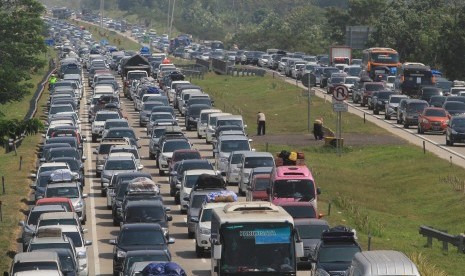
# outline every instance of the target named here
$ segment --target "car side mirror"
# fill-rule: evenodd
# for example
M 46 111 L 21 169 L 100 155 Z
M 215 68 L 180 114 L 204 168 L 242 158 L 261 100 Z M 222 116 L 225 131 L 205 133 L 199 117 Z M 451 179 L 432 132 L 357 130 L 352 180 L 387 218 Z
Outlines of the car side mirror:
M 35 174 L 30 174 L 30 178 L 33 179 L 34 179 L 38 176 Z
M 141 170 L 145 167 L 143 165 L 139 165 L 137 168 L 139 170 Z
M 192 217 L 190 220 L 191 222 L 198 223 L 199 221 L 200 220 L 196 217 Z
M 88 233 L 88 229 L 82 229 L 82 231 L 80 232 L 84 233 Z
M 3 276 L 9 276 L 9 273 L 5 271 L 3 274 Z
M 37 188 L 38 187 L 34 184 L 32 184 L 28 186 L 31 187 L 29 188 L 36 190 Z
M 22 227 L 26 226 L 25 225 L 25 222 L 23 221 L 19 221 L 18 225 Z
M 190 200 L 190 198 L 188 197 L 184 197 L 183 200 L 189 202 Z
M 81 160 L 84 161 L 88 160 L 87 159 L 87 157 L 86 156 L 82 156 Z
M 173 238 L 169 238 L 168 240 L 168 244 L 174 244 L 175 243 L 175 239 Z
M 109 239 L 109 243 L 112 245 L 116 245 L 116 240 L 115 239 L 111 239 L 110 241 Z
M 92 241 L 88 240 L 86 240 L 84 244 L 85 246 L 89 246 L 92 245 Z
M 171 216 L 167 216 L 167 221 L 172 221 L 173 219 L 173 217 Z
M 82 194 L 82 198 L 87 198 L 88 196 L 88 194 Z

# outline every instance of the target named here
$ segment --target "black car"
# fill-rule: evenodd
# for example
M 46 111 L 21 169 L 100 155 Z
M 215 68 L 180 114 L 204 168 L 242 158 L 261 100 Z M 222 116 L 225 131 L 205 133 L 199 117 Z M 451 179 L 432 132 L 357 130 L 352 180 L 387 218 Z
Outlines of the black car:
M 451 146 L 453 146 L 455 142 L 456 143 L 464 143 L 465 141 L 465 116 L 461 115 L 463 116 L 456 116 L 452 117 L 447 125 L 446 134 L 446 145 Z
M 421 87 L 420 90 L 419 95 L 421 100 L 429 101 L 432 96 L 442 96 L 443 94 L 442 89 L 438 87 L 432 86 L 423 86 L 425 87 Z
M 333 73 L 339 73 L 340 71 L 338 68 L 334 67 L 323 67 L 321 76 L 320 77 L 320 88 L 324 88 L 326 87 L 328 83 L 328 79 L 330 78 Z
M 123 267 L 122 267 L 124 259 L 128 252 L 138 250 L 168 250 L 168 244 L 174 244 L 174 238 L 166 239 L 166 238 L 160 225 L 156 223 L 135 223 L 133 224 L 126 224 L 121 227 L 118 237 L 114 240 L 110 240 L 110 244 L 114 244 L 113 255 L 113 269 L 114 275 L 119 275 L 119 272 L 122 272 Z
M 465 103 L 457 101 L 445 101 L 442 107 L 452 116 L 456 116 L 458 115 L 465 114 Z
M 200 112 L 205 109 L 210 109 L 212 105 L 204 104 L 189 104 L 186 110 L 185 117 L 185 122 L 186 130 L 189 131 L 193 129 L 191 128 L 197 128 L 197 123 L 199 119 L 200 115 Z
M 312 261 L 315 263 L 312 267 L 312 275 L 316 275 L 317 270 L 321 272 L 317 275 L 323 275 L 322 271 L 326 272 L 329 275 L 345 275 L 345 271 L 348 269 L 355 254 L 362 251 L 360 246 L 356 240 L 355 234 L 349 229 L 345 227 L 339 226 L 330 229 L 322 233 L 320 242 L 317 246 L 312 256 Z
M 139 140 L 136 136 L 136 135 L 133 129 L 129 127 L 117 127 L 109 129 L 104 138 L 129 138 L 129 139 L 131 142 L 131 144 L 136 144 L 139 149 L 141 147 L 137 145 L 137 141 Z
M 55 148 L 67 147 L 71 148 L 71 145 L 67 143 L 55 143 L 51 144 L 46 144 L 41 147 L 40 148 L 38 154 L 39 159 L 41 162 L 45 162 L 45 157 L 44 157 L 50 149 Z
M 70 144 L 73 148 L 77 149 L 81 157 L 82 157 L 83 153 L 83 149 L 82 144 L 79 143 L 77 138 L 75 137 L 55 137 L 51 138 L 46 141 L 46 144 L 65 143 Z
M 114 225 L 118 225 L 121 220 L 122 207 L 122 203 L 124 199 L 126 192 L 127 184 L 129 181 L 139 177 L 146 177 L 151 179 L 151 175 L 149 173 L 145 173 L 139 171 L 135 172 L 124 172 L 115 174 L 111 179 L 108 187 L 107 188 L 108 193 L 112 195 L 110 204 L 111 204 L 112 213 Z M 126 183 L 122 187 L 118 187 L 123 183 Z
M 432 96 L 429 101 L 430 106 L 437 107 L 442 107 L 444 103 L 445 102 L 447 97 L 445 96 Z
M 396 94 L 394 92 L 390 91 L 377 91 L 377 92 L 373 94 L 371 101 L 372 106 L 373 114 L 378 115 L 380 111 L 384 111 L 385 110 L 385 106 L 386 104 L 389 100 L 390 95 Z
M 169 237 L 169 229 L 168 222 L 172 220 L 172 216 L 166 215 L 166 209 L 161 200 L 145 199 L 139 200 L 128 201 L 124 207 L 123 214 L 123 224 L 134 223 L 155 223 L 159 224 L 162 228 L 163 232 L 166 237 Z

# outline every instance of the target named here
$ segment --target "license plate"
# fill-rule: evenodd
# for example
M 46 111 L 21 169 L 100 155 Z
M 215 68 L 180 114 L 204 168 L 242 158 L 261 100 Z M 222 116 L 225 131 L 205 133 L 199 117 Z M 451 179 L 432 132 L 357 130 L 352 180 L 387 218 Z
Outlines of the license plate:
M 436 131 L 438 131 L 442 129 L 438 126 L 433 126 L 432 129 Z

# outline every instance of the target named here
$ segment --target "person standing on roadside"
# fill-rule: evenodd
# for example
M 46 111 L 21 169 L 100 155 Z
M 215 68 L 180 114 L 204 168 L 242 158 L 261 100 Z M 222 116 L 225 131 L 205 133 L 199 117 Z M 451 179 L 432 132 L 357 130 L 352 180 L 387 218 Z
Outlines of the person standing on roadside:
M 265 114 L 263 112 L 259 111 L 257 114 L 257 134 L 258 136 L 265 135 L 266 125 L 266 121 Z

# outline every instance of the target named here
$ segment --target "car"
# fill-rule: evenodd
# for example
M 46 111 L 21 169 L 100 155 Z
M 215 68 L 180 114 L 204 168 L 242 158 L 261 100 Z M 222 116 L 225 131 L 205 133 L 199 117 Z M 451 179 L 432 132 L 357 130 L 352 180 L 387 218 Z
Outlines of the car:
M 271 153 L 267 152 L 263 152 L 249 151 L 251 152 L 246 152 L 242 154 L 240 163 L 237 166 L 239 170 L 239 181 L 238 185 L 239 189 L 239 194 L 245 195 L 247 190 L 249 186 L 249 177 L 251 172 L 254 168 L 263 167 L 272 167 L 275 165 L 274 161 L 274 157 Z
M 21 275 L 54 276 L 62 276 L 62 270 L 59 257 L 57 253 L 52 251 L 38 251 L 34 252 L 24 252 L 16 253 L 11 264 L 9 273 L 7 272 L 3 274 L 5 275 L 13 276 L 17 275 Z M 28 272 L 33 272 L 30 274 L 24 274 Z
M 447 98 L 447 96 L 432 96 L 429 101 L 430 106 L 438 107 L 442 107 Z
M 110 138 L 127 138 L 130 140 L 131 144 L 141 147 L 137 145 L 137 141 L 139 140 L 136 135 L 134 130 L 130 127 L 115 127 L 110 129 L 109 129 L 105 136 L 101 138 L 103 139 Z
M 377 91 L 373 96 L 370 102 L 371 107 L 372 105 L 373 114 L 378 115 L 380 111 L 385 111 L 385 107 L 392 94 L 393 96 L 394 92 L 392 91 L 387 91 L 381 90 L 383 91 Z
M 320 88 L 325 88 L 328 84 L 328 80 L 331 76 L 334 73 L 338 73 L 340 72 L 339 68 L 335 67 L 323 67 L 321 71 L 322 73 L 321 72 Z
M 331 94 L 333 93 L 336 86 L 343 85 L 345 82 L 345 77 L 343 76 L 338 76 L 340 75 L 335 73 L 328 79 L 327 84 L 327 94 Z
M 403 124 L 404 128 L 409 128 L 410 125 L 418 125 L 418 116 L 423 110 L 429 106 L 429 105 L 426 101 L 422 100 L 413 99 L 409 99 L 406 104 L 406 107 L 404 111 L 403 109 L 402 119 L 403 117 Z
M 92 142 L 97 142 L 98 137 L 102 137 L 102 133 L 103 133 L 106 120 L 113 119 L 121 119 L 121 117 L 119 113 L 115 111 L 101 110 L 96 113 L 95 117 L 92 121 L 91 129 L 92 135 Z
M 155 223 L 134 223 L 132 224 L 127 224 L 122 226 L 116 239 L 108 241 L 110 244 L 114 245 L 113 254 L 113 274 L 119 274 L 123 269 L 123 261 L 129 251 L 140 250 L 142 249 L 147 250 L 168 250 L 168 244 L 172 244 L 176 241 L 172 238 L 166 239 L 166 238 L 160 225 Z
M 459 116 L 453 116 L 449 121 L 447 125 L 446 132 L 446 145 L 451 146 L 452 146 L 456 143 L 464 143 L 465 141 L 465 118 L 464 114 Z
M 88 196 L 88 194 L 81 194 L 80 184 L 77 182 L 66 182 L 64 183 L 54 183 L 48 184 L 45 193 L 45 198 L 62 197 L 67 197 L 72 201 L 74 209 L 80 218 L 82 224 L 85 225 L 87 217 L 86 216 L 86 204 L 85 200 Z
M 35 180 L 33 184 L 30 185 L 30 188 L 34 190 L 34 197 L 35 201 L 36 201 L 44 197 L 45 190 L 50 178 L 50 175 L 54 172 L 52 171 L 46 171 L 39 174 L 38 175 Z
M 122 265 L 122 272 L 119 274 L 122 276 L 129 276 L 138 275 L 140 274 L 135 274 L 130 271 L 133 271 L 134 265 L 144 262 L 146 267 L 149 263 L 167 262 L 171 262 L 171 256 L 168 250 L 135 250 L 127 252 Z M 142 270 L 138 271 L 142 273 Z
M 106 134 L 110 128 L 117 127 L 129 127 L 129 122 L 125 119 L 108 119 L 107 121 L 106 119 L 103 129 L 102 136 L 106 136 Z
M 171 159 L 169 165 L 169 172 L 171 172 L 174 164 L 183 160 L 202 159 L 202 157 L 198 149 L 180 149 L 174 151 Z
M 136 166 L 139 170 L 144 167 L 141 163 L 141 159 L 145 157 L 141 156 L 140 156 L 138 148 L 134 145 L 112 145 L 109 152 L 109 156 L 114 156 L 118 154 L 116 153 L 121 153 L 120 157 L 121 156 L 125 156 L 124 153 L 129 153 L 130 155 L 131 153 L 134 158 L 136 165 Z
M 249 183 L 249 185 L 246 192 L 246 201 L 267 201 L 269 200 L 269 196 L 267 192 L 269 190 L 270 186 L 270 182 L 271 178 L 270 175 L 264 174 L 258 174 L 254 176 L 253 176 Z
M 213 165 L 208 160 L 204 159 L 189 159 L 178 162 L 177 168 L 170 173 L 170 195 L 175 198 L 175 203 L 179 205 L 180 199 L 180 195 L 179 193 L 181 185 L 181 182 L 184 176 L 185 171 L 201 169 L 210 170 L 214 170 Z
M 199 179 L 200 176 L 205 174 L 212 175 L 216 175 L 216 172 L 213 170 L 197 169 L 193 169 L 195 170 L 190 170 L 184 171 L 180 186 L 176 188 L 178 188 L 180 192 L 179 191 L 180 203 L 180 207 L 181 213 L 186 214 L 188 210 L 189 206 L 189 201 L 185 199 L 189 197 L 192 190 L 192 189 Z
M 348 269 L 355 254 L 362 251 L 362 250 L 356 239 L 355 233 L 346 227 L 341 226 L 332 228 L 322 233 L 320 242 L 317 245 L 312 256 L 312 262 L 315 262 L 312 266 L 311 273 L 313 275 L 344 275 L 346 270 Z
M 228 158 L 226 169 L 224 173 L 221 174 L 225 176 L 226 183 L 229 185 L 236 185 L 238 184 L 240 179 L 239 176 L 240 168 L 239 170 L 238 165 L 241 161 L 242 154 L 243 154 L 250 151 L 232 151 Z
M 292 219 L 297 219 L 320 218 L 323 216 L 321 215 L 317 215 L 317 212 L 314 206 L 311 202 L 305 201 L 288 201 L 284 199 L 275 199 L 273 202 L 275 205 L 280 206 L 294 218 Z
M 95 160 L 96 166 L 95 170 L 96 172 L 96 177 L 101 177 L 101 172 L 105 163 L 107 157 L 109 153 L 112 146 L 115 145 L 130 145 L 129 139 L 123 138 L 106 138 L 101 141 L 99 145 L 93 152 L 93 154 L 97 155 L 96 158 L 96 162 Z
M 158 156 L 158 160 L 159 172 L 160 176 L 164 176 L 166 171 L 168 171 L 169 167 L 169 163 L 172 157 L 172 155 L 175 150 L 184 149 L 191 149 L 191 144 L 187 139 L 183 138 L 184 139 L 176 139 L 166 140 L 161 146 Z
M 152 129 L 152 130 L 150 138 L 149 147 L 149 158 L 153 160 L 153 159 L 157 159 L 156 157 L 158 150 L 159 152 L 160 139 L 167 135 L 175 135 L 179 137 L 184 137 L 184 134 L 179 126 L 157 126 Z
M 211 105 L 203 104 L 189 104 L 187 108 L 186 107 L 185 118 L 185 122 L 186 130 L 189 131 L 193 129 L 193 128 L 197 128 L 199 119 L 200 118 L 200 114 L 202 110 L 209 110 L 211 109 Z M 191 102 L 192 100 L 188 101 Z
M 294 221 L 294 226 L 299 234 L 300 239 L 304 242 L 304 256 L 297 260 L 298 266 L 307 266 L 311 265 L 312 257 L 314 255 L 317 244 L 320 242 L 322 233 L 330 229 L 328 222 L 324 220 L 320 219 L 314 219 L 311 218 L 307 219 L 298 219 Z
M 457 101 L 450 101 L 446 99 L 446 100 L 443 105 L 442 108 L 445 109 L 450 116 L 455 116 L 465 114 L 465 103 Z
M 42 226 L 65 225 L 73 225 L 78 227 L 81 231 L 83 233 L 87 232 L 87 229 L 83 229 L 80 220 L 78 216 L 75 212 L 51 212 L 49 213 L 45 213 L 41 214 L 38 220 L 37 227 L 38 228 L 42 227 Z
M 228 159 L 231 152 L 236 151 L 252 151 L 250 144 L 251 139 L 245 136 L 241 135 L 229 135 L 217 141 L 217 145 L 213 151 L 216 159 L 215 162 L 217 169 L 221 172 L 225 172 L 227 164 Z
M 419 99 L 424 100 L 429 102 L 431 97 L 434 96 L 443 96 L 443 93 L 441 88 L 433 86 L 424 86 L 420 88 L 419 97 L 420 95 Z
M 436 132 L 445 133 L 447 126 L 447 121 L 450 119 L 445 109 L 441 108 L 433 107 L 427 107 L 419 114 L 418 121 L 418 134 L 422 134 L 426 132 Z
M 406 96 L 406 97 L 400 100 L 397 106 L 397 112 L 396 110 L 397 116 L 396 114 L 397 124 L 402 124 L 404 120 L 403 116 L 405 112 L 407 105 L 407 104 L 410 99 L 410 98 Z
M 171 215 L 167 215 L 165 206 L 164 206 L 162 200 L 144 199 L 140 200 L 136 200 L 127 202 L 124 207 L 123 212 L 123 219 L 122 221 L 123 225 L 130 223 L 155 223 L 159 224 L 162 228 L 164 234 L 168 239 L 169 235 L 169 227 L 168 222 L 173 220 Z
M 66 208 L 60 205 L 46 205 L 44 206 L 34 206 L 29 212 L 27 219 L 24 221 L 20 221 L 18 225 L 22 227 L 22 233 L 21 237 L 23 249 L 24 253 L 25 252 L 36 230 L 37 225 L 39 217 L 44 213 L 57 212 L 67 212 Z
M 101 175 L 101 179 L 102 195 L 106 195 L 106 190 L 109 185 L 111 178 L 115 173 L 130 172 L 134 172 L 142 170 L 143 166 L 137 167 L 135 159 L 133 156 L 108 156 L 103 167 Z
M 146 125 L 147 126 L 146 129 L 147 136 L 151 134 L 152 133 L 152 129 L 157 125 L 155 124 L 161 120 L 162 120 L 166 119 L 171 120 L 175 119 L 175 117 L 172 113 L 168 112 L 153 112 L 149 114 L 149 120 Z
M 359 92 L 360 94 L 360 106 L 363 107 L 367 105 L 369 100 L 372 96 L 372 93 L 376 91 L 385 90 L 385 83 L 383 82 L 364 82 L 361 87 Z
M 66 210 L 66 212 L 70 212 L 75 213 L 74 207 L 72 202 L 71 199 L 64 197 L 54 197 L 50 198 L 42 198 L 38 200 L 37 199 L 36 206 L 54 205 L 58 205 L 63 206 Z

